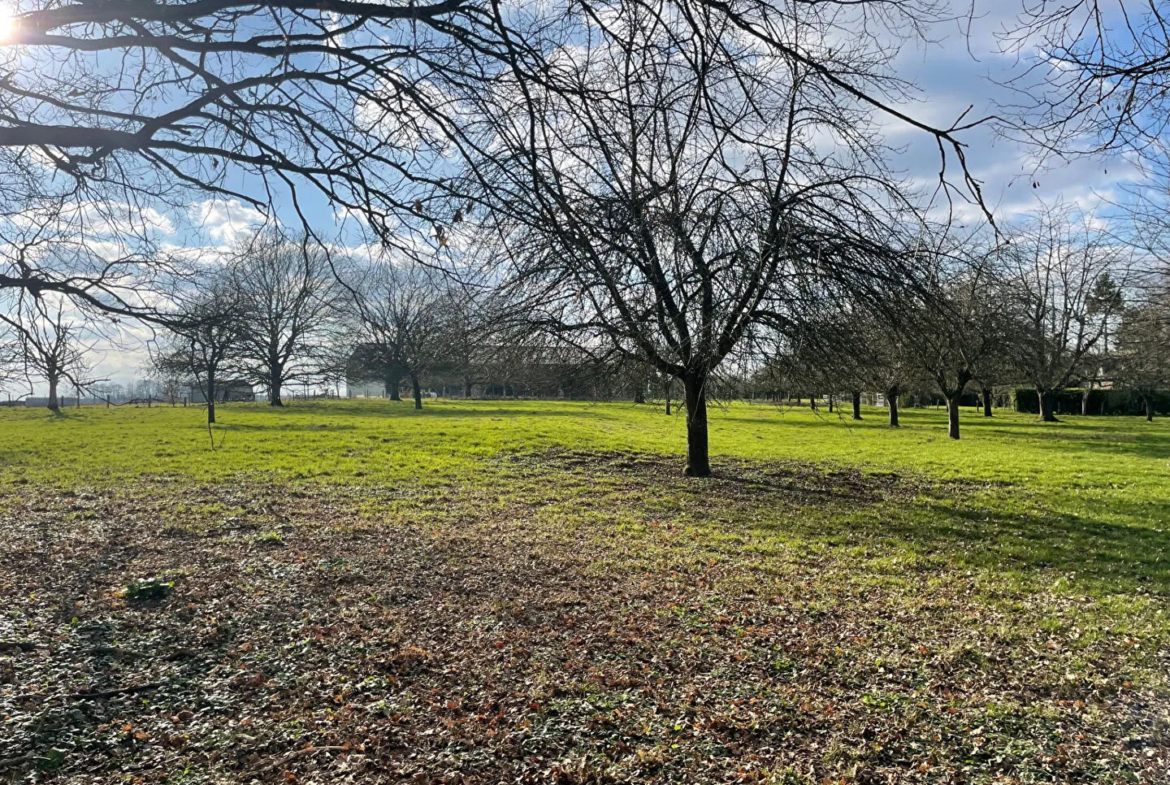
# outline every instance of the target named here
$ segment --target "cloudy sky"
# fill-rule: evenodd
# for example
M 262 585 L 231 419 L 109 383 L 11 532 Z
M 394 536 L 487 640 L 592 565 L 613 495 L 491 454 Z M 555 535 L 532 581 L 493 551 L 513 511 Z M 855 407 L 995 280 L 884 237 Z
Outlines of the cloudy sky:
M 1011 27 L 1024 0 L 976 0 L 972 8 L 960 0 L 954 8 L 956 21 L 943 23 L 930 30 L 931 43 L 905 45 L 896 62 L 898 74 L 921 88 L 917 103 L 906 108 L 911 115 L 940 126 L 947 126 L 968 111 L 967 120 L 996 113 L 997 105 L 1014 100 L 1010 90 L 1001 86 L 1023 67 L 1017 54 L 1003 52 L 995 34 Z M 1069 163 L 1052 163 L 1038 170 L 1035 157 L 1027 147 L 996 136 L 990 127 L 965 132 L 968 162 L 975 176 L 983 182 L 984 197 L 1001 223 L 1035 210 L 1039 201 L 1075 204 L 1091 212 L 1118 195 L 1118 186 L 1136 173 L 1121 161 L 1079 160 Z M 191 229 L 176 230 L 163 224 L 159 231 L 175 246 L 189 245 L 207 249 L 223 249 L 263 216 L 242 203 L 210 198 L 190 205 L 187 220 Z M 147 356 L 143 345 L 150 331 L 129 324 L 113 340 L 95 342 L 94 375 L 127 384 L 140 377 Z M 933 139 L 894 120 L 886 125 L 889 142 L 902 150 L 895 160 L 911 181 L 927 184 L 938 181 L 939 151 Z M 959 204 L 959 215 L 975 219 L 979 211 Z

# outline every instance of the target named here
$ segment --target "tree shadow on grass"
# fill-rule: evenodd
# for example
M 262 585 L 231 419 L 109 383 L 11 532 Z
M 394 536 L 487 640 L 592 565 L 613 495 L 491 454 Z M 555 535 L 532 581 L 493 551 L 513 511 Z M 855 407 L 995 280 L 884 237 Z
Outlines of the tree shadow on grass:
M 1170 430 L 1159 433 L 1138 434 L 1062 434 L 1050 438 L 1034 439 L 1031 445 L 1048 450 L 1057 450 L 1064 453 L 1080 450 L 1114 456 L 1136 455 L 1140 457 L 1158 460 L 1170 458 Z
M 988 570 L 1018 572 L 1024 577 L 1057 573 L 1094 583 L 1106 592 L 1131 591 L 1140 587 L 1160 595 L 1170 596 L 1170 534 L 1147 526 L 1108 523 L 1070 514 L 1032 514 L 1010 513 L 983 506 L 957 506 L 949 501 L 920 501 L 913 510 L 896 512 L 868 525 L 871 534 L 894 535 L 918 551 L 940 550 L 958 562 Z
M 518 454 L 505 459 L 536 478 L 546 472 L 568 472 L 573 476 L 555 480 L 556 487 L 569 489 L 573 484 L 622 489 L 621 503 L 650 517 L 671 515 L 685 509 L 692 520 L 707 525 L 751 531 L 757 537 L 780 535 L 832 547 L 859 546 L 885 552 L 907 551 L 926 557 L 943 557 L 960 566 L 995 574 L 1014 574 L 1037 589 L 1048 587 L 1056 577 L 1070 577 L 1105 594 L 1139 591 L 1170 597 L 1170 535 L 1149 521 L 1170 520 L 1170 502 L 1108 504 L 1110 516 L 1134 523 L 1107 521 L 1058 509 L 1022 512 L 1010 508 L 1027 489 L 1003 483 L 936 480 L 913 472 L 862 472 L 859 468 L 791 461 L 755 462 L 739 460 L 722 463 L 714 477 L 698 480 L 679 477 L 673 460 L 665 456 L 619 453 L 590 453 L 559 450 L 536 454 Z

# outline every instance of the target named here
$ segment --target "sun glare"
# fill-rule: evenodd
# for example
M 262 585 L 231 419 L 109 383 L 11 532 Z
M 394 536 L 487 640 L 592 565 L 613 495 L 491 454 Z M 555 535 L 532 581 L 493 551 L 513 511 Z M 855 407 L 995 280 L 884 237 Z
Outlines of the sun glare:
M 15 31 L 16 25 L 14 16 L 5 8 L 0 8 L 0 44 L 8 41 Z

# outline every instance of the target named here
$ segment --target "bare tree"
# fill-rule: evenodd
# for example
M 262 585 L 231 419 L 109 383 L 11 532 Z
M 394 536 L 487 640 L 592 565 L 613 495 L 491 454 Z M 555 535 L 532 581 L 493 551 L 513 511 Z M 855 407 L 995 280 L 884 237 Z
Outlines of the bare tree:
M 1111 238 L 1094 228 L 1088 217 L 1056 208 L 1043 211 L 1009 235 L 1011 240 L 1002 253 L 1010 276 L 1009 293 L 1021 325 L 1013 350 L 1017 372 L 1036 387 L 1041 420 L 1055 422 L 1055 396 L 1085 372 L 1085 362 L 1104 339 L 1123 302 L 1118 295 L 1129 279 L 1128 252 L 1117 246 Z
M 89 371 L 84 358 L 89 348 L 83 342 L 80 325 L 68 299 L 52 293 L 45 293 L 35 296 L 22 292 L 14 298 L 10 308 L 0 311 L 0 323 L 6 324 L 15 336 L 24 375 L 31 385 L 33 379 L 43 380 L 47 386 L 48 397 L 47 408 L 56 413 L 60 411 L 60 384 L 69 380 L 79 387 L 86 382 L 85 374 Z
M 999 248 L 973 236 L 953 239 L 947 245 L 931 253 L 933 270 L 921 302 L 913 311 L 909 337 L 916 349 L 921 367 L 946 400 L 948 413 L 948 437 L 960 439 L 959 405 L 968 385 L 982 376 L 989 376 L 999 360 L 1010 352 L 1007 342 L 1012 333 L 1013 303 L 1007 298 Z
M 1135 391 L 1143 403 L 1147 421 L 1152 421 L 1154 416 L 1154 395 L 1170 386 L 1170 303 L 1165 296 L 1158 296 L 1140 304 L 1132 306 L 1123 312 L 1116 339 L 1117 379 L 1120 386 Z
M 882 164 L 885 152 L 867 106 L 798 57 L 770 53 L 742 34 L 736 20 L 706 5 L 632 1 L 610 4 L 606 14 L 578 19 L 579 46 L 563 53 L 539 84 L 501 79 L 492 89 L 467 98 L 490 141 L 455 188 L 491 208 L 477 243 L 492 244 L 493 268 L 529 324 L 591 355 L 619 354 L 681 380 L 687 409 L 687 474 L 710 474 L 707 426 L 708 385 L 722 363 L 751 337 L 794 327 L 805 299 L 823 290 L 847 289 L 864 298 L 896 280 L 899 214 L 906 206 L 896 180 Z M 856 83 L 881 81 L 881 56 L 862 39 L 824 50 L 832 24 L 810 9 L 807 23 L 794 26 L 793 42 L 855 69 Z M 822 148 L 825 137 L 834 139 L 834 155 Z M 450 220 L 467 217 L 465 203 Z
M 365 337 L 364 344 L 376 354 L 380 367 L 399 367 L 410 380 L 415 408 L 422 409 L 421 380 L 442 350 L 443 333 L 440 328 L 442 321 L 443 289 L 435 273 L 424 268 L 383 263 L 373 263 L 356 286 L 358 315 Z
M 286 383 L 305 379 L 319 373 L 323 359 L 317 350 L 326 345 L 335 326 L 334 317 L 338 300 L 337 285 L 324 249 L 307 236 L 296 239 L 287 238 L 276 230 L 270 229 L 245 238 L 238 246 L 229 265 L 229 281 L 238 299 L 241 322 L 239 354 L 250 374 L 261 381 L 268 393 L 269 406 L 283 406 L 281 392 Z
M 216 275 L 184 304 L 182 326 L 172 328 L 170 336 L 154 355 L 154 363 L 161 377 L 179 376 L 193 379 L 206 402 L 208 426 L 216 422 L 216 403 L 225 374 L 233 370 L 243 338 L 241 331 L 242 321 L 240 301 L 226 276 Z
M 493 355 L 497 352 L 501 341 L 522 341 L 521 335 L 509 334 L 511 326 L 499 312 L 494 301 L 494 290 L 483 282 L 470 280 L 470 275 L 464 274 L 436 281 L 442 288 L 436 303 L 436 328 L 442 335 L 436 360 L 461 378 L 464 398 L 472 398 L 474 384 L 485 380 L 485 374 Z
M 912 296 L 914 287 L 910 287 L 883 309 L 857 307 L 850 316 L 847 325 L 842 328 L 838 345 L 825 357 L 825 361 L 834 365 L 849 383 L 853 397 L 853 419 L 860 419 L 858 391 L 865 389 L 879 391 L 887 401 L 888 425 L 893 428 L 900 427 L 899 412 L 899 399 L 908 386 L 921 381 L 922 373 L 915 338 L 912 334 L 916 304 Z
M 444 189 L 452 162 L 482 152 L 479 123 L 461 97 L 482 89 L 509 103 L 529 88 L 541 92 L 577 42 L 581 18 L 602 19 L 626 6 L 714 23 L 723 39 L 744 42 L 790 65 L 792 76 L 846 102 L 884 112 L 937 140 L 943 170 L 957 159 L 967 190 L 978 200 L 977 184 L 967 175 L 959 133 L 974 124 L 963 119 L 936 127 L 898 108 L 908 89 L 885 66 L 890 53 L 883 31 L 923 31 L 947 15 L 936 0 L 811 5 L 800 0 L 684 0 L 668 3 L 607 0 L 584 5 L 568 0 L 523 6 L 465 0 L 426 2 L 347 0 L 284 0 L 274 3 L 210 0 L 164 3 L 131 0 L 67 3 L 26 0 L 0 50 L 0 218 L 24 224 L 30 219 L 58 238 L 76 238 L 80 252 L 62 266 L 28 256 L 0 268 L 0 288 L 63 292 L 81 304 L 118 315 L 167 320 L 154 290 L 172 291 L 185 260 L 153 236 L 158 220 L 184 215 L 195 199 L 236 202 L 269 216 L 283 204 L 309 229 L 319 215 L 356 215 L 380 242 L 406 249 L 421 241 L 442 246 L 442 237 L 431 235 L 431 193 Z M 490 87 L 508 81 L 520 92 L 502 97 Z M 861 41 L 856 45 L 828 45 L 828 38 Z

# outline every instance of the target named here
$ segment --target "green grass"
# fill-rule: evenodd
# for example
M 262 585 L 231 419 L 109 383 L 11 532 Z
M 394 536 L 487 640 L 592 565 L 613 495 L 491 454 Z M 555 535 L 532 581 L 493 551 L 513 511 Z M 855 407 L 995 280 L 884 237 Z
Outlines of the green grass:
M 371 400 L 300 403 L 278 410 L 254 403 L 222 406 L 215 431 L 216 451 L 210 450 L 203 409 L 177 407 L 68 409 L 57 418 L 42 410 L 0 409 L 0 464 L 13 473 L 36 472 L 40 480 L 58 483 L 115 481 L 147 475 L 173 475 L 208 481 L 256 473 L 295 479 L 416 478 L 436 471 L 445 477 L 460 476 L 483 459 L 504 451 L 540 450 L 555 446 L 573 449 L 624 450 L 681 455 L 686 443 L 683 416 L 665 417 L 660 408 L 619 403 L 430 401 L 420 413 L 405 403 Z M 1170 423 L 1129 418 L 1066 418 L 1061 424 L 1040 424 L 1034 417 L 998 411 L 992 420 L 965 409 L 961 442 L 945 438 L 945 415 L 939 410 L 905 410 L 899 431 L 884 427 L 884 409 L 865 410 L 862 423 L 807 409 L 740 403 L 710 412 L 713 455 L 757 460 L 792 459 L 910 469 L 937 477 L 1022 483 L 1040 489 L 1108 491 L 1131 487 L 1138 501 L 1167 502 L 1161 485 L 1170 462 Z
M 1166 553 L 1170 515 L 1170 422 L 1147 423 L 1139 418 L 1067 418 L 1060 424 L 1040 424 L 1034 417 L 999 411 L 991 420 L 965 410 L 962 441 L 947 440 L 942 410 L 904 411 L 900 430 L 886 428 L 882 409 L 867 410 L 860 424 L 829 413 L 739 402 L 711 412 L 711 441 L 716 469 L 730 458 L 766 464 L 778 461 L 856 467 L 867 472 L 902 472 L 939 482 L 957 482 L 970 486 L 957 498 L 935 497 L 908 508 L 866 513 L 866 526 L 926 547 L 950 547 L 968 561 L 990 569 L 1049 568 L 1061 578 L 1089 578 L 1094 590 L 1129 589 L 1144 583 L 1162 593 L 1170 589 L 1170 554 Z M 60 418 L 38 410 L 0 410 L 0 465 L 4 484 L 30 481 L 63 487 L 116 484 L 147 477 L 209 482 L 256 480 L 429 485 L 468 483 L 507 489 L 493 461 L 503 453 L 541 453 L 551 449 L 681 456 L 686 446 L 683 416 L 666 417 L 659 408 L 620 403 L 435 401 L 418 413 L 407 403 L 371 400 L 295 404 L 279 411 L 260 405 L 222 406 L 213 451 L 201 409 L 166 407 L 67 410 Z M 838 516 L 818 540 L 858 524 L 851 516 Z
M 724 781 L 734 772 L 743 781 L 1160 782 L 1170 767 L 1170 553 L 1170 423 L 1127 418 L 1068 418 L 1054 425 L 999 410 L 991 420 L 964 410 L 962 442 L 946 439 L 944 411 L 906 410 L 899 430 L 885 428 L 883 410 L 867 409 L 860 424 L 823 412 L 740 403 L 710 413 L 715 478 L 683 479 L 684 420 L 648 405 L 553 402 L 429 402 L 420 413 L 405 402 L 359 401 L 223 406 L 212 444 L 200 408 L 0 410 L 0 591 L 19 598 L 0 627 L 52 649 L 94 627 L 123 647 L 208 652 L 162 663 L 27 662 L 14 683 L 65 684 L 91 672 L 110 682 L 57 687 L 78 692 L 147 679 L 178 685 L 158 701 L 219 707 L 183 742 L 144 705 L 112 724 L 86 724 L 55 704 L 52 690 L 31 702 L 0 684 L 0 710 L 15 717 L 7 742 L 19 754 L 69 747 L 62 772 L 86 770 L 119 744 L 114 729 L 142 724 L 153 740 L 108 759 L 109 771 L 174 758 L 171 772 L 222 780 L 298 747 L 357 744 L 397 779 L 473 770 L 484 781 Z M 153 575 L 175 586 L 166 599 L 130 604 L 110 589 Z M 370 733 L 414 746 L 407 763 L 392 744 L 379 753 Z M 165 752 L 196 741 L 217 756 Z M 257 720 L 244 737 L 233 723 L 242 713 Z M 296 765 L 332 766 L 324 753 Z M 70 641 L 61 656 L 79 657 L 85 648 Z M 50 707 L 20 718 L 37 700 Z

